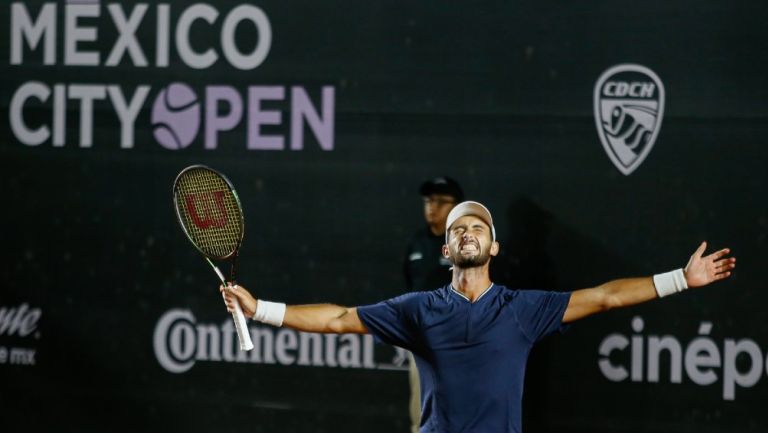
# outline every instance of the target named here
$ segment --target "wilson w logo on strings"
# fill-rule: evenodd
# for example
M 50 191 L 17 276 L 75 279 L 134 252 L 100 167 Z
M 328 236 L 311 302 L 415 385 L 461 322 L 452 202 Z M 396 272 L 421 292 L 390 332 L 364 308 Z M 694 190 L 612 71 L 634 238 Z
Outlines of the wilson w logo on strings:
M 187 213 L 195 226 L 201 230 L 205 230 L 213 228 L 222 228 L 227 224 L 228 218 L 224 199 L 225 191 L 215 191 L 211 192 L 191 193 L 184 196 Z

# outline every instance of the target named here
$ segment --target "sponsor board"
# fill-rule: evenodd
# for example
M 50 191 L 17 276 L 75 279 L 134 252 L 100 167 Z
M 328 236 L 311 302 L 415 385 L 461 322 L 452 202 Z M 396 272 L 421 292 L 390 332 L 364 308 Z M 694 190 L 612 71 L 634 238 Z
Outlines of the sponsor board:
M 9 107 L 10 129 L 15 140 L 27 146 L 40 146 L 90 148 L 94 146 L 94 124 L 116 121 L 119 125 L 108 140 L 123 149 L 134 149 L 136 130 L 151 130 L 157 146 L 175 151 L 193 147 L 216 150 L 222 135 L 239 128 L 245 132 L 243 147 L 248 150 L 303 150 L 310 133 L 321 150 L 334 150 L 335 90 L 334 86 L 270 85 L 250 84 L 236 86 L 226 82 L 209 83 L 197 81 L 192 85 L 186 82 L 157 80 L 158 76 L 179 76 L 183 70 L 197 71 L 212 68 L 229 68 L 236 74 L 254 70 L 266 62 L 272 46 L 273 34 L 269 17 L 263 9 L 251 4 L 242 4 L 220 9 L 215 5 L 196 3 L 172 10 L 170 3 L 111 3 L 91 2 L 45 3 L 33 8 L 20 1 L 4 5 L 10 9 L 9 43 L 10 47 L 9 69 L 17 76 L 27 77 L 27 81 L 12 86 Z M 39 75 L 48 76 L 68 68 L 100 70 L 108 78 L 116 73 L 131 74 L 132 85 L 114 82 L 46 82 Z M 203 29 L 213 34 L 204 48 L 191 43 L 192 33 Z M 255 35 L 244 42 L 234 36 L 244 29 Z M 157 72 L 173 67 L 174 74 Z M 77 116 L 80 122 L 71 122 L 67 116 Z M 150 123 L 137 127 L 137 121 Z M 148 117 L 139 115 L 150 110 Z
M 672 335 L 643 335 L 645 321 L 640 315 L 632 319 L 631 327 L 634 334 L 628 336 L 620 333 L 610 334 L 601 341 L 598 351 L 598 366 L 603 376 L 610 381 L 615 382 L 659 383 L 665 381 L 675 384 L 681 384 L 684 378 L 697 386 L 710 386 L 718 384 L 722 388 L 722 400 L 736 400 L 736 388 L 753 388 L 768 372 L 768 353 L 753 340 L 748 338 L 727 338 L 722 341 L 716 341 L 709 336 L 714 326 L 712 322 L 701 322 L 698 328 L 698 335 L 686 344 L 679 337 Z M 668 372 L 668 377 L 661 377 L 661 371 Z M 629 351 L 629 358 L 620 355 Z M 618 360 L 627 358 L 629 363 Z
M 23 303 L 18 306 L 0 306 L 0 365 L 8 364 L 12 365 L 33 366 L 37 364 L 36 354 L 37 350 L 36 345 L 41 336 L 38 328 L 42 313 L 40 308 L 30 307 L 28 303 Z
M 153 337 L 153 346 L 156 359 L 162 368 L 171 373 L 185 373 L 198 362 L 269 364 L 273 365 L 388 370 L 407 370 L 407 352 L 399 347 L 389 360 L 382 361 L 383 353 L 377 353 L 376 348 L 384 345 L 375 345 L 372 335 L 346 334 L 318 334 L 295 331 L 291 329 L 257 325 L 248 327 L 255 347 L 250 351 L 239 351 L 235 329 L 231 319 L 219 324 L 198 323 L 193 313 L 187 309 L 171 309 L 162 315 L 156 324 Z

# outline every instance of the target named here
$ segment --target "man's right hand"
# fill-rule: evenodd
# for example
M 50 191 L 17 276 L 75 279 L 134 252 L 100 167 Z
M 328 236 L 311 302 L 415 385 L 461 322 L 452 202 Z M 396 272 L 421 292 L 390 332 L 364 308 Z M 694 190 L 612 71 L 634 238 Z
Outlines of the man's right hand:
M 225 286 L 221 284 L 220 291 L 223 296 L 227 309 L 230 313 L 234 313 L 234 300 L 237 299 L 246 318 L 252 318 L 256 311 L 257 300 L 244 288 L 238 285 L 230 286 L 232 285 Z

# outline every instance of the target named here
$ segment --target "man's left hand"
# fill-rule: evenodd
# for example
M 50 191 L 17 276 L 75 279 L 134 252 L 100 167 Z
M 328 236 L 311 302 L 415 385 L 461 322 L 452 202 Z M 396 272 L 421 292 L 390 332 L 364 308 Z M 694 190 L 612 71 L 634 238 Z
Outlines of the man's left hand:
M 730 276 L 732 271 L 735 267 L 736 258 L 732 257 L 726 257 L 730 252 L 730 248 L 725 248 L 704 257 L 703 256 L 707 246 L 706 241 L 701 244 L 691 257 L 684 270 L 684 272 L 688 287 L 701 287 L 716 281 L 724 279 Z

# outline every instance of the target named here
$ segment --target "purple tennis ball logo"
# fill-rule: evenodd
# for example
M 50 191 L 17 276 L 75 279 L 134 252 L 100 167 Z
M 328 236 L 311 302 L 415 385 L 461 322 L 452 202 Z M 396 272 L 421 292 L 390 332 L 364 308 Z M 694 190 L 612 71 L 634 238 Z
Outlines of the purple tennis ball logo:
M 160 92 L 154 102 L 151 114 L 151 120 L 155 139 L 165 148 L 173 150 L 181 149 L 190 145 L 197 135 L 200 121 L 200 106 L 196 93 L 188 86 L 181 83 L 173 83 Z

